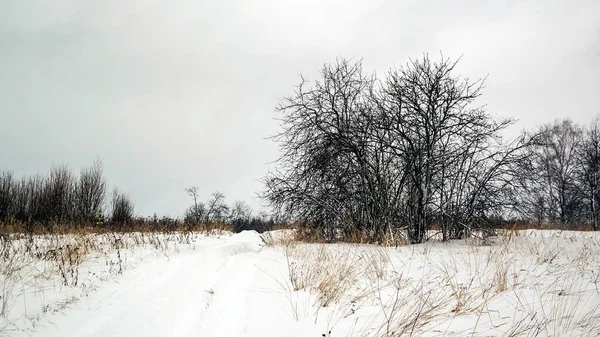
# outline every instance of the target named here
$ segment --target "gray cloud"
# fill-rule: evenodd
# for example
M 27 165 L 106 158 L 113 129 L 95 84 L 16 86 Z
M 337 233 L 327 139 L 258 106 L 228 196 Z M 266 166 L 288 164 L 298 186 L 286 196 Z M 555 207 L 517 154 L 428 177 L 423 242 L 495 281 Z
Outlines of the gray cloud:
M 0 3 L 0 143 L 1 166 L 22 174 L 44 172 L 53 164 L 68 163 L 76 170 L 91 163 L 96 156 L 103 157 L 108 179 L 134 198 L 139 214 L 181 214 L 189 201 L 183 188 L 197 184 L 206 198 L 215 188 L 223 191 L 230 201 L 237 199 L 249 200 L 261 187 L 258 180 L 277 156 L 276 146 L 264 138 L 276 132 L 273 109 L 279 98 L 291 92 L 301 72 L 312 78 L 322 65 L 338 56 L 363 58 L 366 67 L 380 72 L 427 52 L 455 58 L 464 55 L 458 69 L 462 75 L 474 78 L 490 74 L 482 100 L 494 114 L 519 118 L 518 128 L 530 127 L 556 118 L 569 117 L 584 124 L 600 111 L 600 1 L 467 1 L 451 2 L 378 0 L 370 2 L 316 1 L 131 1 L 13 0 Z

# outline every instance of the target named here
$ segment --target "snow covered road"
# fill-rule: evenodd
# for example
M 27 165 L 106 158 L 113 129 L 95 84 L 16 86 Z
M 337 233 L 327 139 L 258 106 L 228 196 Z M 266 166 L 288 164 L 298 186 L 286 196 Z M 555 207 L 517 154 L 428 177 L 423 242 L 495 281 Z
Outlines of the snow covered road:
M 232 236 L 221 243 L 201 246 L 195 250 L 148 261 L 122 275 L 117 283 L 103 285 L 99 290 L 82 299 L 73 307 L 56 314 L 51 319 L 52 324 L 43 324 L 33 336 L 55 337 L 156 336 L 281 336 L 281 332 L 271 324 L 265 325 L 263 320 L 278 317 L 279 322 L 291 320 L 281 306 L 286 305 L 285 301 L 278 303 L 278 296 L 272 292 L 278 287 L 275 278 L 268 273 L 280 268 L 276 259 L 270 259 L 269 254 L 277 254 L 272 250 L 263 251 L 260 237 L 253 231 Z

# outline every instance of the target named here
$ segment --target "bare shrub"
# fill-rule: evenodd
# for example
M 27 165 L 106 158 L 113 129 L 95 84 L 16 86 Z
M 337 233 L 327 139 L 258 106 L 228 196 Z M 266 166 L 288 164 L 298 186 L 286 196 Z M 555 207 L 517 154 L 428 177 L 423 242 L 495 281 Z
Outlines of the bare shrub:
M 118 224 L 121 226 L 132 222 L 134 215 L 134 206 L 132 200 L 126 194 L 122 193 L 115 189 L 113 193 L 112 203 L 112 207 L 111 222 Z

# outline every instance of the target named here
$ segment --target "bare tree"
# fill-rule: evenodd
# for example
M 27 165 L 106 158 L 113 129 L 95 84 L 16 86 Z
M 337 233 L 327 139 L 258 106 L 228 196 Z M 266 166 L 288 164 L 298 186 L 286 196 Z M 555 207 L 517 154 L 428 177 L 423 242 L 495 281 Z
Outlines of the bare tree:
M 230 209 L 230 213 L 229 218 L 232 219 L 250 219 L 252 216 L 252 212 L 251 208 L 246 202 L 237 200 L 239 201 L 234 202 L 232 207 Z
M 15 182 L 13 178 L 13 173 L 9 171 L 0 171 L 0 220 L 4 219 L 13 214 L 14 212 L 15 186 Z
M 457 62 L 442 58 L 439 62 L 431 61 L 426 54 L 422 59 L 410 61 L 406 66 L 389 72 L 379 107 L 382 111 L 381 128 L 389 132 L 389 141 L 386 145 L 402 163 L 407 177 L 405 201 L 409 240 L 414 243 L 422 242 L 426 231 L 434 221 L 441 222 L 444 239 L 461 238 L 468 234 L 475 222 L 489 217 L 492 211 L 503 212 L 507 199 L 503 196 L 507 191 L 510 164 L 521 159 L 520 151 L 527 144 L 524 137 L 507 144 L 502 142 L 501 132 L 514 122 L 510 119 L 494 120 L 481 106 L 474 106 L 476 99 L 481 95 L 484 79 L 471 82 L 453 75 Z
M 226 220 L 226 216 L 229 209 L 225 202 L 225 198 L 224 194 L 218 191 L 214 191 L 207 203 L 206 208 L 207 219 L 210 221 L 216 221 L 220 222 Z
M 43 202 L 43 197 L 45 178 L 40 175 L 35 175 L 30 177 L 21 179 L 17 185 L 15 195 L 16 195 L 15 206 L 15 214 L 16 218 L 22 221 L 43 221 L 47 220 L 47 217 L 42 206 Z
M 186 188 L 186 192 L 193 198 L 194 203 L 186 210 L 185 215 L 185 222 L 199 223 L 202 221 L 206 221 L 207 214 L 206 207 L 203 202 L 198 202 L 198 187 L 189 187 L 191 188 Z
M 66 165 L 53 167 L 50 174 L 45 181 L 41 193 L 41 210 L 40 219 L 46 221 L 50 220 L 60 224 L 72 220 L 74 213 L 75 179 L 73 175 Z
M 581 165 L 581 176 L 584 193 L 584 197 L 589 206 L 589 217 L 592 223 L 594 231 L 598 230 L 599 213 L 598 204 L 600 201 L 600 117 L 596 117 L 592 122 L 590 126 L 586 128 L 581 145 L 581 151 L 580 155 Z
M 198 187 L 194 186 L 194 187 L 187 188 L 185 189 L 188 194 L 193 198 L 194 204 L 197 208 L 198 202 Z
M 456 63 L 446 59 L 433 63 L 426 54 L 422 59 L 410 62 L 404 67 L 390 71 L 383 82 L 363 73 L 361 63 L 342 60 L 322 68 L 322 78 L 311 86 L 303 79 L 294 94 L 284 99 L 278 109 L 282 116 L 282 131 L 274 137 L 282 149 L 278 169 L 267 176 L 265 197 L 275 208 L 319 229 L 327 240 L 332 240 L 347 229 L 360 231 L 364 237 L 375 241 L 404 227 L 412 244 L 422 242 L 434 222 L 441 222 L 445 239 L 465 237 L 476 222 L 505 211 L 510 183 L 511 164 L 523 157 L 520 153 L 526 142 L 524 138 L 508 143 L 502 141 L 500 133 L 513 122 L 509 119 L 497 120 L 486 114 L 482 107 L 471 107 L 482 91 L 483 80 L 472 82 L 453 76 Z
M 236 232 L 240 232 L 244 230 L 250 229 L 251 222 L 252 218 L 252 210 L 250 206 L 246 203 L 242 201 L 235 201 L 230 209 L 229 220 L 233 225 Z
M 369 127 L 373 125 L 372 93 L 376 78 L 363 73 L 361 63 L 341 59 L 333 65 L 325 65 L 321 72 L 322 78 L 312 86 L 303 78 L 295 93 L 283 100 L 277 110 L 282 114 L 282 131 L 273 138 L 279 142 L 282 154 L 279 160 L 280 168 L 266 178 L 266 192 L 264 196 L 275 208 L 292 215 L 299 220 L 316 225 L 328 241 L 334 240 L 337 230 L 365 229 L 369 233 L 379 232 L 384 225 L 385 215 L 380 214 L 385 208 L 379 193 L 386 190 L 380 187 L 384 182 L 381 172 L 386 166 L 384 155 Z
M 75 206 L 77 214 L 76 219 L 87 223 L 94 223 L 103 212 L 102 207 L 105 201 L 107 184 L 103 176 L 102 162 L 98 159 L 93 164 L 90 168 L 86 168 L 82 170 L 76 188 Z
M 133 220 L 134 214 L 134 205 L 132 201 L 128 195 L 121 193 L 116 188 L 113 192 L 112 202 L 111 204 L 112 208 L 111 221 L 121 225 L 129 223 Z
M 557 222 L 563 224 L 572 224 L 582 221 L 585 213 L 584 197 L 581 180 L 582 170 L 580 158 L 583 134 L 581 128 L 568 119 L 544 125 L 538 131 L 537 141 L 529 148 L 530 154 L 527 161 L 522 162 L 522 168 L 519 174 L 522 188 L 521 199 L 521 205 L 525 216 L 537 218 L 541 222 Z

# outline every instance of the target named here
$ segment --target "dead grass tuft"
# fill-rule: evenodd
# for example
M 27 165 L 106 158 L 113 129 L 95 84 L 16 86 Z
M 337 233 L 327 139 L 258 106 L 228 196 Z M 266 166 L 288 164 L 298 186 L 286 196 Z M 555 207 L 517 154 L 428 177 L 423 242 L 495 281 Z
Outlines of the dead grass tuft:
M 357 271 L 349 253 L 346 249 L 331 249 L 332 246 L 323 245 L 289 244 L 285 247 L 285 252 L 288 265 L 288 269 L 290 280 L 294 291 L 306 290 L 312 293 L 316 294 L 316 304 L 320 307 L 326 307 L 338 301 L 343 297 L 353 284 L 356 277 Z

